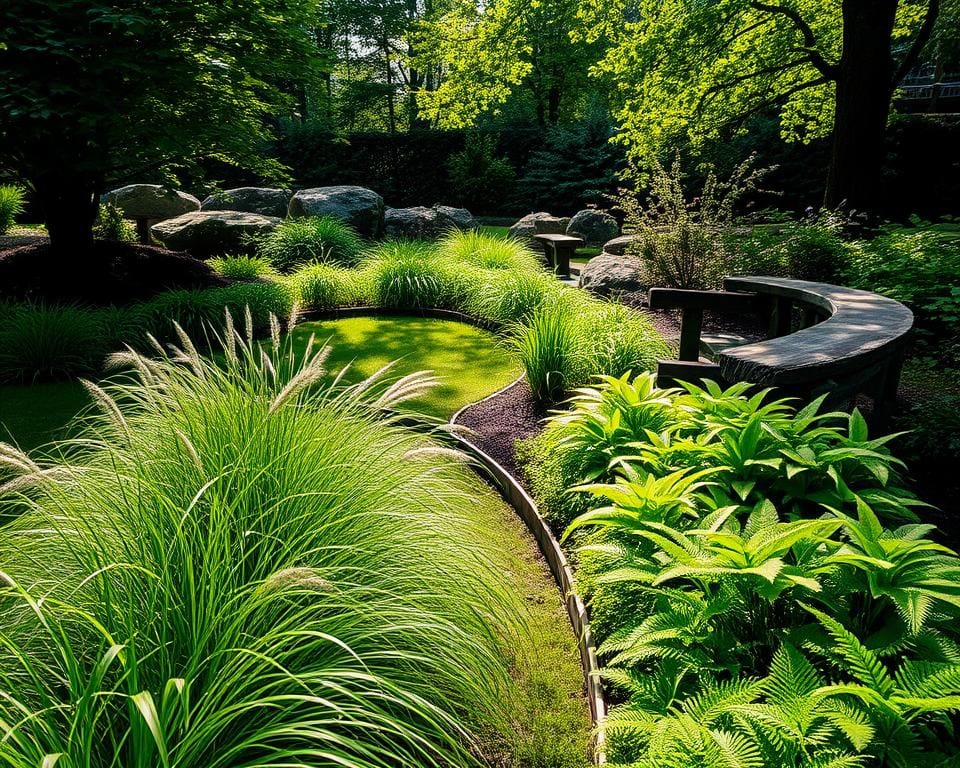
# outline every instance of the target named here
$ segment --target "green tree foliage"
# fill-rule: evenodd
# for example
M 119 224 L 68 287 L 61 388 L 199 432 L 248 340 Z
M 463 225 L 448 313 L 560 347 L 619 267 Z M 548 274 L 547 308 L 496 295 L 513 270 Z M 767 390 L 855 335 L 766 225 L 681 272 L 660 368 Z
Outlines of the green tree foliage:
M 610 141 L 614 131 L 606 108 L 594 103 L 580 122 L 555 126 L 548 133 L 543 148 L 534 152 L 526 164 L 521 182 L 522 192 L 534 206 L 557 211 L 574 211 L 588 203 L 601 204 L 605 202 L 605 196 L 615 189 L 617 172 L 622 165 L 622 154 Z
M 204 0 L 166 0 L 154 4 L 127 0 L 105 3 L 94 0 L 7 0 L 0 9 L 0 163 L 28 182 L 41 202 L 54 246 L 71 252 L 92 243 L 91 229 L 97 213 L 97 195 L 107 180 L 188 170 L 203 158 L 214 158 L 276 177 L 283 169 L 261 151 L 270 134 L 265 117 L 290 102 L 279 87 L 286 79 L 307 77 L 318 59 L 318 47 L 309 29 L 317 21 L 315 0 L 253 0 L 241 4 Z
M 596 44 L 584 42 L 573 43 L 569 34 L 578 24 L 576 0 L 496 0 L 484 4 L 471 0 L 456 0 L 446 12 L 421 25 L 415 37 L 422 62 L 444 66 L 444 78 L 435 91 L 421 97 L 423 110 L 442 126 L 455 128 L 470 126 L 483 114 L 495 112 L 516 92 L 526 92 L 532 97 L 539 125 L 555 124 L 584 94 L 588 68 L 596 59 Z
M 894 90 L 904 75 L 916 64 L 932 31 L 939 8 L 939 0 L 845 0 L 835 3 L 801 0 L 726 0 L 690 3 L 685 0 L 642 0 L 638 2 L 591 0 L 581 7 L 585 41 L 608 40 L 611 44 L 595 70 L 613 83 L 623 135 L 634 157 L 646 161 L 680 139 L 699 145 L 742 128 L 749 117 L 772 107 L 779 111 L 783 136 L 789 141 L 805 141 L 833 134 L 833 153 L 825 203 L 832 208 L 844 201 L 855 207 L 871 207 L 878 185 L 885 127 Z

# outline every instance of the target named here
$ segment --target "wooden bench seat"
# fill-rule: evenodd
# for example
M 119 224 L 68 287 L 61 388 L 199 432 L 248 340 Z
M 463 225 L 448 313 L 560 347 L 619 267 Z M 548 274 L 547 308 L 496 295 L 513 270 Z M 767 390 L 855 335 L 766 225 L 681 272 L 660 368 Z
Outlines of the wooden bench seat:
M 547 266 L 558 276 L 568 278 L 570 277 L 570 261 L 575 255 L 578 248 L 582 247 L 585 243 L 584 239 L 577 237 L 561 234 L 537 234 L 533 237 L 543 245 L 547 259 Z
M 685 291 L 650 289 L 650 308 L 680 308 L 683 312 L 679 361 L 664 361 L 660 369 L 665 379 L 686 380 L 707 377 L 724 382 L 748 381 L 809 400 L 825 393 L 831 405 L 845 405 L 861 392 L 871 395 L 879 412 L 889 408 L 895 400 L 903 358 L 913 325 L 913 313 L 900 302 L 866 291 L 829 284 L 762 276 L 743 276 L 724 279 L 724 291 Z M 700 359 L 700 333 L 703 309 L 733 312 L 764 312 L 769 318 L 769 339 L 719 349 L 713 361 L 706 363 Z M 801 329 L 792 333 L 795 306 L 801 311 Z

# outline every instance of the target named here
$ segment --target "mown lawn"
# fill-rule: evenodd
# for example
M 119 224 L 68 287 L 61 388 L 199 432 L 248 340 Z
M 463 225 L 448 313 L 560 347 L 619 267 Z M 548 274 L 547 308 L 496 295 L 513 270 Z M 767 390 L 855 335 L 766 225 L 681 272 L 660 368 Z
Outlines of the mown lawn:
M 313 333 L 317 344 L 329 342 L 333 349 L 327 366 L 333 374 L 349 365 L 346 381 L 360 381 L 396 359 L 393 373 L 401 375 L 429 369 L 441 380 L 442 384 L 419 400 L 408 404 L 409 409 L 446 420 L 459 408 L 496 391 L 516 379 L 521 373 L 519 362 L 492 334 L 461 323 L 419 318 L 399 317 L 395 318 L 359 318 L 304 323 L 293 331 L 300 348 Z M 78 382 L 60 382 L 21 386 L 0 386 L 0 441 L 12 441 L 29 451 L 66 434 L 68 424 L 90 403 L 86 391 Z

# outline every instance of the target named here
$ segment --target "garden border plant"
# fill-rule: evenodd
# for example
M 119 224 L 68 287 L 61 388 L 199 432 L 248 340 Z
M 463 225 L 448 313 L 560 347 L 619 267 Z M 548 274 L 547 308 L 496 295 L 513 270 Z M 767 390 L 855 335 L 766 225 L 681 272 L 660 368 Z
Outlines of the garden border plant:
M 661 390 L 648 373 L 632 379 L 608 377 L 576 394 L 572 410 L 557 414 L 543 434 L 527 443 L 526 457 L 535 497 L 543 500 L 553 523 L 578 544 L 580 574 L 590 593 L 594 622 L 608 666 L 605 675 L 627 701 L 614 708 L 607 723 L 611 760 L 660 768 L 688 765 L 796 766 L 861 765 L 870 754 L 883 766 L 950 765 L 958 746 L 951 738 L 950 714 L 960 711 L 960 642 L 953 625 L 960 614 L 960 557 L 928 538 L 933 526 L 917 524 L 913 509 L 924 505 L 900 486 L 901 463 L 884 448 L 893 435 L 871 440 L 861 414 L 819 413 L 821 400 L 799 409 L 762 391 L 749 397 L 743 383 L 724 391 L 716 384 Z M 571 503 L 575 496 L 593 497 L 593 503 Z

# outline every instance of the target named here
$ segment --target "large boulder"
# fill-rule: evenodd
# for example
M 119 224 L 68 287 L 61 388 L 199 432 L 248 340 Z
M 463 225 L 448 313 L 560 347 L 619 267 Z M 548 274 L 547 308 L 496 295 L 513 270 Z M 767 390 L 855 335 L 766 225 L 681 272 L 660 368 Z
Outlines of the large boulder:
M 625 254 L 630 245 L 634 241 L 635 235 L 622 235 L 605 242 L 602 248 L 603 252 L 621 256 Z
M 310 217 L 329 216 L 347 222 L 363 236 L 370 238 L 379 237 L 383 230 L 384 218 L 384 202 L 380 195 L 364 187 L 343 185 L 300 190 L 293 195 L 288 206 L 288 215 L 292 217 Z
M 199 210 L 202 205 L 197 198 L 184 192 L 171 190 L 155 184 L 131 184 L 105 193 L 101 198 L 101 202 L 105 204 L 112 203 L 120 209 L 127 219 L 148 219 L 154 221 L 161 221 Z
M 151 229 L 152 236 L 170 249 L 187 251 L 197 258 L 203 258 L 230 253 L 237 253 L 249 250 L 251 239 L 268 233 L 283 221 L 278 217 L 269 217 L 254 213 L 233 211 L 197 211 L 155 224 Z
M 567 234 L 572 236 L 581 237 L 590 245 L 600 245 L 617 236 L 619 232 L 619 226 L 615 218 L 606 212 L 590 209 L 586 209 L 578 212 L 571 218 L 567 227 Z
M 561 220 L 549 213 L 545 212 L 529 213 L 513 224 L 509 229 L 509 236 L 523 240 L 532 240 L 534 235 L 540 233 L 548 233 L 545 231 L 538 232 L 537 225 L 538 221 L 543 222 L 540 229 L 551 226 L 553 222 L 560 222 Z M 557 233 L 563 233 L 562 229 Z M 559 223 L 555 226 L 560 227 Z
M 432 238 L 436 236 L 438 230 L 437 223 L 437 212 L 433 209 L 422 206 L 405 208 L 387 208 L 384 213 L 384 235 L 393 238 Z
M 438 204 L 432 208 L 436 213 L 437 224 L 439 231 L 443 232 L 454 228 L 463 231 L 478 228 L 478 223 L 472 213 L 468 210 L 464 208 L 457 208 Z
M 202 202 L 201 210 L 224 210 L 254 213 L 266 216 L 282 218 L 286 216 L 292 191 L 283 189 L 252 187 L 243 187 L 224 191 L 208 197 Z
M 639 257 L 629 254 L 604 253 L 592 259 L 580 270 L 579 286 L 599 296 L 618 296 L 624 294 L 645 291 L 649 288 L 645 279 L 642 262 Z
M 424 239 L 435 238 L 452 229 L 466 230 L 477 227 L 475 218 L 468 210 L 436 205 L 432 208 L 420 206 L 405 208 L 387 208 L 384 213 L 384 233 L 386 237 L 405 238 L 419 238 Z

